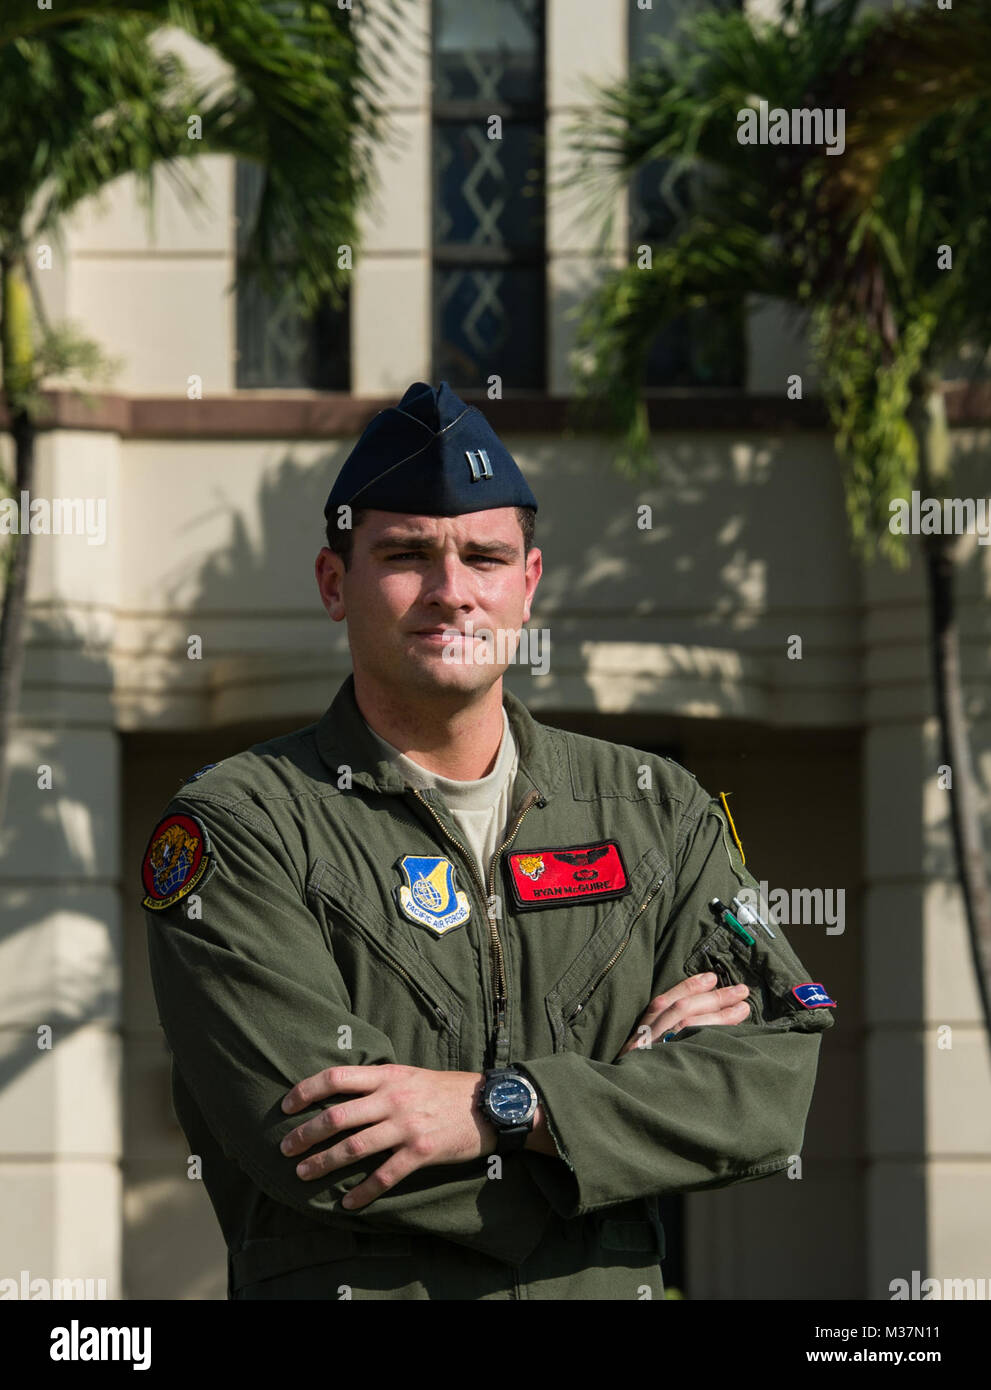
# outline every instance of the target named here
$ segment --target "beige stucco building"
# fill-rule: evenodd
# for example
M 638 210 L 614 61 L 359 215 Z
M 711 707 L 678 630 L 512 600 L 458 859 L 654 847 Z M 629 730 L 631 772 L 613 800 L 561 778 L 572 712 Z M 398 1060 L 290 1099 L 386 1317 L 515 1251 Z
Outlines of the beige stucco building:
M 418 379 L 438 381 L 437 287 L 448 272 L 438 254 L 429 3 L 414 4 L 422 37 L 385 81 L 400 148 L 380 152 L 381 192 L 355 256 L 348 324 L 349 385 L 343 390 L 239 386 L 234 162 L 205 159 L 206 210 L 185 211 L 162 179 L 153 239 L 126 179 L 71 219 L 65 253 L 41 279 L 50 315 L 74 319 L 127 363 L 95 413 L 58 395 L 56 425 L 40 437 L 38 496 L 106 499 L 106 537 L 35 536 L 30 589 L 30 638 L 0 870 L 0 1276 L 106 1278 L 110 1298 L 224 1298 L 225 1250 L 202 1183 L 187 1176 L 187 1145 L 170 1110 L 168 1062 L 148 979 L 138 866 L 150 829 L 176 785 L 199 766 L 320 715 L 350 668 L 344 632 L 326 619 L 312 576 L 329 485 L 366 421 Z M 551 631 L 551 665 L 545 676 L 511 667 L 507 684 L 543 720 L 674 755 L 713 793 L 728 791 L 749 866 L 774 889 L 819 891 L 843 909 L 836 921 L 785 926 L 798 953 L 840 1005 L 826 1037 L 800 1171 L 681 1200 L 678 1283 L 691 1298 L 888 1298 L 895 1278 L 991 1278 L 991 1068 L 953 865 L 948 793 L 940 787 L 924 575 L 917 556 L 905 574 L 853 558 L 838 466 L 801 343 L 764 304 L 749 306 L 746 375 L 736 388 L 660 392 L 653 408 L 657 477 L 633 482 L 614 472 L 607 438 L 566 429 L 574 306 L 608 262 L 621 263 L 629 229 L 620 224 L 603 259 L 566 178 L 548 190 L 540 272 L 542 381 L 479 402 L 520 463 L 540 501 L 537 535 L 546 566 L 530 625 Z M 549 172 L 564 172 L 563 127 L 582 112 L 584 78 L 622 73 L 631 36 L 628 6 L 591 0 L 547 0 L 543 82 Z M 991 705 L 989 690 L 991 546 L 961 539 L 958 587 L 966 708 L 990 843 Z M 988 496 L 991 417 L 966 396 L 951 396 L 959 496 Z M 785 399 L 786 377 L 803 373 L 805 399 Z M 173 35 L 174 46 L 209 68 L 204 51 Z

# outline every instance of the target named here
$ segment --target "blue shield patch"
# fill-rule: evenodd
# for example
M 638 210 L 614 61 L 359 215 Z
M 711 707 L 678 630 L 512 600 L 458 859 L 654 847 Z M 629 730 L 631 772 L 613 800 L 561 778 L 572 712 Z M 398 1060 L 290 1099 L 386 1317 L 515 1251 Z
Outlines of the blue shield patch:
M 446 857 L 406 855 L 398 863 L 407 883 L 395 889 L 396 901 L 403 915 L 416 924 L 428 927 L 438 936 L 466 922 L 470 915 L 470 905 L 466 894 L 456 889 L 454 881 L 454 865 Z

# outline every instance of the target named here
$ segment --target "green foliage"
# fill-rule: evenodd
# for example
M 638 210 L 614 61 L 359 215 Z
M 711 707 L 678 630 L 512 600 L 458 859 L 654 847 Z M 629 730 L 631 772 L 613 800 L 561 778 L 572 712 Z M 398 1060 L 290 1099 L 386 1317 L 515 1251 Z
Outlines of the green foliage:
M 68 212 L 124 174 L 133 174 L 149 214 L 153 204 L 155 171 L 162 169 L 189 202 L 204 196 L 185 171 L 188 160 L 207 154 L 230 154 L 263 165 L 265 176 L 255 220 L 248 230 L 242 273 L 266 289 L 291 294 L 302 314 L 311 316 L 328 297 L 339 305 L 350 274 L 339 267 L 338 247 L 358 245 L 357 209 L 372 191 L 372 147 L 386 132 L 380 77 L 366 59 L 369 52 L 391 51 L 404 18 L 405 0 L 367 18 L 365 43 L 357 43 L 347 12 L 330 5 L 291 0 L 73 0 L 48 12 L 29 5 L 4 8 L 0 16 L 0 249 L 19 256 L 44 232 L 58 239 L 60 222 Z M 153 44 L 164 24 L 182 27 L 226 64 L 227 78 L 196 85 L 180 59 Z M 192 117 L 202 122 L 198 139 Z
M 846 509 L 854 542 L 862 558 L 870 562 L 876 549 L 901 570 L 908 565 L 906 537 L 889 531 L 891 499 L 910 493 L 918 466 L 916 439 L 905 415 L 911 400 L 911 381 L 923 364 L 936 321 L 931 313 L 906 328 L 897 354 L 889 360 L 883 343 L 863 318 L 839 317 L 821 305 L 812 317 L 811 340 L 821 370 L 823 393 L 836 433 L 835 442 L 844 470 Z
M 745 224 L 698 215 L 675 242 L 652 249 L 651 269 L 630 266 L 612 274 L 580 308 L 575 361 L 588 388 L 580 400 L 577 415 L 589 419 L 604 404 L 614 429 L 626 431 L 615 460 L 617 469 L 628 476 L 640 476 L 652 468 L 647 415 L 640 388 L 646 358 L 657 325 L 691 308 L 717 309 L 728 315 L 736 313 L 746 292 L 772 293 L 794 277 L 770 241 Z M 583 366 L 578 355 L 589 343 L 593 348 L 592 360 Z
M 652 268 L 611 271 L 580 314 L 573 362 L 582 415 L 604 401 L 611 427 L 622 434 L 617 466 L 630 473 L 651 468 L 649 429 L 643 391 L 644 366 L 655 333 L 698 304 L 718 305 L 726 313 L 756 293 L 811 312 L 811 346 L 843 466 L 851 534 L 865 559 L 879 552 L 900 567 L 907 559 L 903 538 L 890 534 L 888 502 L 912 481 L 919 461 L 909 411 L 920 370 L 935 370 L 966 343 L 991 341 L 991 278 L 985 264 L 991 240 L 991 24 L 986 5 L 977 15 L 906 10 L 858 15 L 859 0 L 823 5 L 790 0 L 779 24 L 715 10 L 685 19 L 676 38 L 656 44 L 656 54 L 618 83 L 597 90 L 598 111 L 569 132 L 584 157 L 582 179 L 592 181 L 603 161 L 621 186 L 654 160 L 668 161 L 662 189 L 670 212 L 670 232 L 652 251 Z M 763 99 L 772 107 L 842 107 L 848 112 L 846 151 L 837 158 L 814 146 L 739 145 L 737 113 Z M 952 246 L 953 270 L 939 269 L 938 247 Z M 606 179 L 611 219 L 620 200 Z
M 64 378 L 67 389 L 90 409 L 96 405 L 95 397 L 73 382 L 72 377 L 78 377 L 82 382 L 109 385 L 125 366 L 125 358 L 106 354 L 97 342 L 85 336 L 80 327 L 70 322 L 62 322 L 57 327 L 41 332 L 34 356 L 34 371 L 31 383 L 19 401 L 19 405 L 39 425 L 51 418 L 51 411 L 43 395 L 44 382 L 52 377 Z

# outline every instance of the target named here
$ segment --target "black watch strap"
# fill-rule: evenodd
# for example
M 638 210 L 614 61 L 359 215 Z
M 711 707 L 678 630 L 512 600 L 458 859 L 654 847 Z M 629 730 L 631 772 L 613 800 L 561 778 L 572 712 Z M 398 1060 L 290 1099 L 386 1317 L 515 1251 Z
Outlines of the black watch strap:
M 525 1147 L 526 1141 L 532 1130 L 532 1121 L 528 1124 L 512 1129 L 498 1129 L 497 1134 L 496 1154 L 500 1156 L 520 1151 Z

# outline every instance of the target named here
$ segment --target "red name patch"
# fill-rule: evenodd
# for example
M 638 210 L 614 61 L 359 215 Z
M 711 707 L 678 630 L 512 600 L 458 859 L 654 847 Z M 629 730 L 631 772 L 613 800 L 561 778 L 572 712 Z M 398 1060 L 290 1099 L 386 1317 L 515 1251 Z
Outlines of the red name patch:
M 508 877 L 517 910 L 521 911 L 565 905 L 576 901 L 619 897 L 631 890 L 617 841 L 610 840 L 595 844 L 522 851 L 510 854 L 506 860 Z

